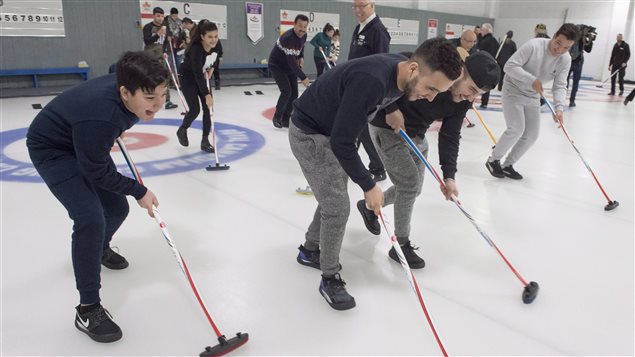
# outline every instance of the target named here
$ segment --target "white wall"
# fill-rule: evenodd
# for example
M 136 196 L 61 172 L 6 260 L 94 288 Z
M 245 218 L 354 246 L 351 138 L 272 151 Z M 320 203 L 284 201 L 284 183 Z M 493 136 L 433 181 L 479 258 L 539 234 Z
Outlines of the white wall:
M 577 24 L 584 24 L 596 27 L 598 35 L 591 53 L 585 53 L 585 60 L 583 70 L 583 75 L 597 79 L 605 79 L 609 76 L 608 65 L 610 53 L 614 44 L 617 33 L 623 33 L 625 41 L 633 48 L 635 38 L 633 34 L 633 3 L 625 0 L 614 0 L 606 1 L 597 0 L 593 1 L 538 1 L 527 2 L 509 1 L 500 1 L 495 18 L 495 36 L 502 38 L 508 30 L 512 30 L 514 34 L 514 40 L 519 46 L 534 36 L 533 31 L 537 23 L 546 23 L 550 37 L 562 25 L 566 13 L 566 21 Z M 635 68 L 633 55 L 631 57 L 625 78 L 632 80 L 635 78 Z
M 543 23 L 547 25 L 548 32 L 550 36 L 562 25 L 566 14 L 566 21 L 577 24 L 586 24 L 597 28 L 598 36 L 591 53 L 585 53 L 585 60 L 583 70 L 583 76 L 591 77 L 597 79 L 606 79 L 610 73 L 608 71 L 608 63 L 616 35 L 621 32 L 631 48 L 631 52 L 635 52 L 634 17 L 635 4 L 629 0 L 561 0 L 555 1 L 547 0 L 384 0 L 376 0 L 376 5 L 424 10 L 472 16 L 495 17 L 494 32 L 495 37 L 502 39 L 508 30 L 512 30 L 514 34 L 514 40 L 519 46 L 535 36 L 533 32 L 536 24 Z M 630 80 L 635 80 L 635 53 L 629 61 L 626 78 Z M 344 2 L 353 2 L 350 0 L 336 0 Z
M 493 13 L 496 7 L 498 0 L 449 0 L 445 1 L 441 0 L 376 0 L 376 5 L 413 9 L 425 10 L 439 12 L 471 16 L 484 17 L 494 17 Z M 352 0 L 336 0 L 342 2 L 352 2 Z

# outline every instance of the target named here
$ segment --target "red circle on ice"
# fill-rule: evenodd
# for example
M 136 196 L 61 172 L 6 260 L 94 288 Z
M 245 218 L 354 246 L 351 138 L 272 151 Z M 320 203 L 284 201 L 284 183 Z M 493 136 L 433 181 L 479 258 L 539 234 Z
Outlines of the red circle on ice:
M 275 113 L 275 107 L 273 107 L 266 110 L 261 113 L 263 117 L 264 117 L 269 120 L 272 120 Z
M 158 146 L 168 141 L 168 138 L 162 135 L 149 133 L 131 133 L 133 132 L 124 134 L 124 143 L 129 151 L 136 150 L 145 149 L 153 147 Z M 119 147 L 115 145 L 112 150 L 116 152 L 119 151 Z

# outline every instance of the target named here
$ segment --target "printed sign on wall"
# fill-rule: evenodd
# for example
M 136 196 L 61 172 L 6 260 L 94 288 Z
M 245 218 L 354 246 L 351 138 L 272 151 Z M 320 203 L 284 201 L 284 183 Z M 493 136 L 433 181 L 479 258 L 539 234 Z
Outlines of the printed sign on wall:
M 63 13 L 62 0 L 49 0 L 43 1 L 33 0 L 29 1 L 19 0 L 2 0 L 0 3 L 0 36 L 47 37 L 65 37 L 64 17 Z
M 171 7 L 179 10 L 179 18 L 188 17 L 195 22 L 205 19 L 215 23 L 219 30 L 219 39 L 227 39 L 227 7 L 223 5 L 215 5 L 186 2 L 163 1 L 147 0 L 140 0 L 141 20 L 142 26 L 152 21 L 153 17 L 152 11 L 155 7 L 159 7 L 164 10 L 165 16 L 169 16 Z
M 245 7 L 247 27 L 247 34 L 248 38 L 252 41 L 252 44 L 256 44 L 264 37 L 263 28 L 263 3 L 258 3 L 246 2 Z
M 462 35 L 463 29 L 463 25 L 461 24 L 455 24 L 447 23 L 446 25 L 445 38 L 447 39 L 451 39 L 458 38 Z
M 427 39 L 437 38 L 438 23 L 438 20 L 436 19 L 428 19 L 428 32 Z
M 321 32 L 327 23 L 331 24 L 335 29 L 339 29 L 339 14 L 331 13 L 324 13 L 307 11 L 287 10 L 282 9 L 280 12 L 280 34 L 282 34 L 294 26 L 295 17 L 300 14 L 304 14 L 309 18 L 309 22 L 307 30 L 307 42 L 311 40 L 317 33 Z
M 394 18 L 382 17 L 381 20 L 386 27 L 391 37 L 390 45 L 418 45 L 419 21 L 414 20 L 398 19 Z

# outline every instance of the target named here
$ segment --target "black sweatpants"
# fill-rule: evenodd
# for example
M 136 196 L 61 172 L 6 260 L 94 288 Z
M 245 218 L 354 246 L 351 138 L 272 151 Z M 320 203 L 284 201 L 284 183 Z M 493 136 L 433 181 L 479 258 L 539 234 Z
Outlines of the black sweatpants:
M 77 290 L 79 291 L 81 304 L 92 304 L 100 302 L 100 282 L 101 260 L 104 251 L 108 246 L 114 234 L 125 220 L 129 211 L 129 207 L 126 197 L 120 194 L 104 190 L 91 184 L 82 174 L 75 157 L 66 155 L 60 157 L 48 150 L 29 150 L 29 154 L 36 169 L 50 190 L 57 199 L 64 206 L 73 222 L 72 245 L 72 260 Z
M 298 98 L 298 78 L 294 73 L 289 74 L 270 67 L 270 70 L 277 85 L 281 92 L 277 102 L 274 117 L 273 119 L 285 124 L 289 122 L 293 107 L 293 101 Z
M 181 127 L 186 129 L 190 127 L 192 123 L 199 115 L 202 104 L 203 110 L 203 137 L 208 137 L 211 130 L 211 120 L 210 111 L 206 104 L 204 95 L 199 90 L 194 76 L 184 72 L 181 78 L 181 87 L 183 95 L 190 110 L 185 115 Z

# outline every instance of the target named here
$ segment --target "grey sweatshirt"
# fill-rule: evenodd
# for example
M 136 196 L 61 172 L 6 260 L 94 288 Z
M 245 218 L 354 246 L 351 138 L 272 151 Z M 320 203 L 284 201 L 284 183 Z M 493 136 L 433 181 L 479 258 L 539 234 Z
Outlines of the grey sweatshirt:
M 558 57 L 553 57 L 548 50 L 548 44 L 551 39 L 541 38 L 534 38 L 522 45 L 510 58 L 504 67 L 505 75 L 504 83 L 507 88 L 521 95 L 538 98 L 540 96 L 532 89 L 532 83 L 537 79 L 543 83 L 543 87 L 548 82 L 553 81 L 552 89 L 553 93 L 555 109 L 563 111 L 566 97 L 566 80 L 569 70 L 571 62 L 571 58 L 568 52 Z

